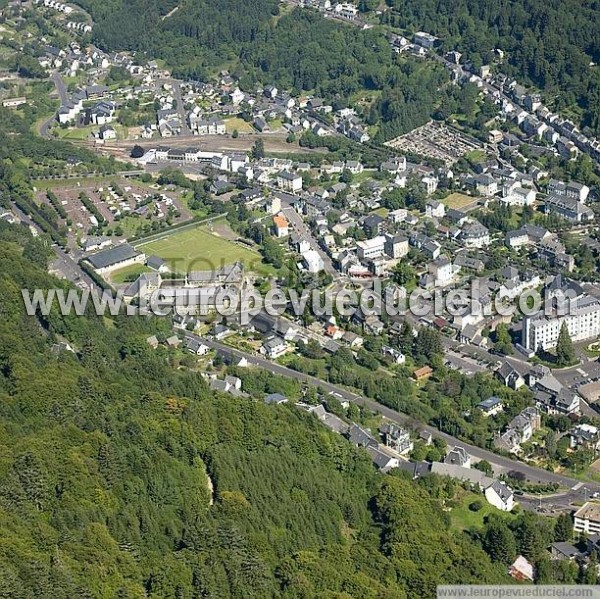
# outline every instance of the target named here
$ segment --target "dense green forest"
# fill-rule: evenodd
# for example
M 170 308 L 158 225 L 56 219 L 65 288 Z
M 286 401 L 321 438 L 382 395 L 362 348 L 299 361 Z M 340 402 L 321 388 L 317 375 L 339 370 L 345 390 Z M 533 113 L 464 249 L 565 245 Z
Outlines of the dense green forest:
M 237 59 L 242 44 L 252 43 L 257 37 L 272 16 L 278 14 L 278 0 L 252 0 L 241 2 L 234 0 L 165 1 L 153 0 L 111 0 L 107 2 L 95 0 L 81 0 L 77 2 L 92 15 L 96 24 L 94 28 L 94 41 L 107 50 L 131 50 L 147 52 L 151 56 L 164 58 L 179 76 L 202 77 L 206 68 L 224 64 L 228 61 Z M 175 12 L 167 18 L 162 19 L 176 7 Z
M 598 33 L 600 10 L 598 3 L 581 0 L 522 0 L 518 1 L 464 0 L 385 0 L 392 9 L 382 15 L 382 23 L 410 31 L 424 30 L 440 37 L 443 49 L 459 49 L 477 66 L 492 61 L 491 52 L 496 47 L 507 53 L 507 64 L 500 67 L 524 83 L 530 83 L 547 92 L 557 110 L 578 106 L 583 122 L 598 133 L 600 129 L 600 73 L 597 65 L 600 60 L 600 37 Z
M 452 532 L 440 499 L 453 495 L 451 483 L 429 481 L 418 485 L 405 479 L 378 476 L 367 455 L 324 428 L 315 418 L 290 406 L 271 407 L 251 399 L 215 395 L 182 355 L 165 349 L 151 350 L 144 340 L 149 333 L 167 334 L 168 321 L 121 317 L 108 321 L 95 317 L 65 317 L 56 312 L 38 318 L 25 315 L 20 289 L 62 285 L 44 272 L 50 249 L 43 237 L 32 239 L 27 229 L 0 223 L 0 306 L 0 436 L 2 447 L 0 468 L 0 596 L 16 599 L 33 597 L 215 597 L 338 597 L 373 598 L 431 597 L 437 582 L 504 582 L 504 569 L 463 533 Z M 272 377 L 268 388 L 285 390 L 289 382 Z M 68 339 L 75 352 L 52 347 L 60 339 Z

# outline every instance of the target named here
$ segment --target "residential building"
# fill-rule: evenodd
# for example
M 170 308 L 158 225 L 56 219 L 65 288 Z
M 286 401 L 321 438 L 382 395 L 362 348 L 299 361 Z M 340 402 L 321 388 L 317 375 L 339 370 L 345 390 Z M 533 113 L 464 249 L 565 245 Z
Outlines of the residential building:
M 488 142 L 496 144 L 502 142 L 504 135 L 502 131 L 496 130 L 491 130 L 488 134 Z
M 403 454 L 412 451 L 414 445 L 411 440 L 408 431 L 391 423 L 385 423 L 380 429 L 385 444 L 399 454 Z
M 283 171 L 278 174 L 277 179 L 277 184 L 279 188 L 293 193 L 301 191 L 303 183 L 300 175 L 286 171 Z
M 363 241 L 357 241 L 357 254 L 361 260 L 373 259 L 381 256 L 384 254 L 385 248 L 386 237 L 379 235 L 373 238 Z
M 514 508 L 514 494 L 511 488 L 506 485 L 506 484 L 496 480 L 494 483 L 485 489 L 484 493 L 487 501 L 499 510 L 509 512 Z
M 531 206 L 535 203 L 536 197 L 536 192 L 534 189 L 526 188 L 516 185 L 511 185 L 509 186 L 503 186 L 503 192 L 502 201 L 507 204 L 514 206 Z
M 378 443 L 376 439 L 372 436 L 370 432 L 356 424 L 353 424 L 350 428 L 348 432 L 348 436 L 351 443 L 359 447 L 371 447 L 377 449 L 378 447 Z
M 594 218 L 594 213 L 592 209 L 588 207 L 578 200 L 564 196 L 551 195 L 545 200 L 544 209 L 547 214 L 555 214 L 568 221 L 574 223 L 591 222 Z
M 408 215 L 408 211 L 404 207 L 399 209 L 395 210 L 388 213 L 388 218 L 392 223 L 396 224 L 400 223 L 404 221 Z
M 398 468 L 400 463 L 399 459 L 391 456 L 379 449 L 371 446 L 367 446 L 367 451 L 370 455 L 374 464 L 379 471 L 385 474 L 394 468 Z
M 431 472 L 440 476 L 447 476 L 462 481 L 467 481 L 478 487 L 482 491 L 494 483 L 494 479 L 488 476 L 483 472 L 479 470 L 465 467 L 455 464 L 436 462 L 431 463 Z
M 506 244 L 510 247 L 516 248 L 528 245 L 542 243 L 552 238 L 552 234 L 547 229 L 527 223 L 519 229 L 508 232 L 506 236 Z
M 520 445 L 530 440 L 534 432 L 540 428 L 541 424 L 541 420 L 539 412 L 536 408 L 529 407 L 525 409 L 510 422 L 505 432 L 494 440 L 494 446 L 499 449 L 513 453 L 517 453 L 520 449 Z
M 449 451 L 444 461 L 445 464 L 450 464 L 459 466 L 465 468 L 471 468 L 471 457 L 464 448 L 459 446 L 455 446 L 452 450 Z
M 429 271 L 434 278 L 434 284 L 437 286 L 444 286 L 449 284 L 454 277 L 455 271 L 453 265 L 446 256 L 442 255 L 428 265 Z
M 210 350 L 210 348 L 197 339 L 189 337 L 185 341 L 186 349 L 191 353 L 199 356 L 203 356 L 207 354 Z
M 566 560 L 570 561 L 579 560 L 583 555 L 581 550 L 569 543 L 565 542 L 556 542 L 551 545 L 550 549 L 551 557 L 552 559 L 561 561 Z
M 288 401 L 287 397 L 280 393 L 271 393 L 266 396 L 264 400 L 265 403 L 271 405 L 279 405 L 285 403 Z
M 570 442 L 570 446 L 573 450 L 581 447 L 586 448 L 597 449 L 599 444 L 599 432 L 597 427 L 589 424 L 579 424 L 572 429 L 569 433 Z
M 91 236 L 81 241 L 81 245 L 84 252 L 89 252 L 99 250 L 108 247 L 112 246 L 113 242 L 111 238 L 104 236 Z
M 435 200 L 428 200 L 425 207 L 426 216 L 430 218 L 437 218 L 442 219 L 445 215 L 445 208 L 444 204 Z
M 334 9 L 340 16 L 349 20 L 353 20 L 357 17 L 358 13 L 358 9 L 355 5 L 348 3 L 337 3 Z
M 478 403 L 477 406 L 483 413 L 485 417 L 493 416 L 503 411 L 504 405 L 502 399 L 496 396 L 494 396 L 489 398 Z
M 433 372 L 432 368 L 426 365 L 420 368 L 414 370 L 412 374 L 412 378 L 417 382 L 423 381 L 431 376 Z
M 567 326 L 572 341 L 577 342 L 595 338 L 600 335 L 600 300 L 590 296 L 582 296 L 571 301 L 565 316 L 550 316 L 541 312 L 536 315 L 523 318 L 523 323 L 521 345 L 532 352 L 537 351 L 541 348 L 545 350 L 555 348 L 563 323 Z
M 372 214 L 367 216 L 362 219 L 362 226 L 366 234 L 371 237 L 383 234 L 385 227 L 386 222 L 384 218 L 376 214 Z
M 438 179 L 432 176 L 426 176 L 421 180 L 424 186 L 427 194 L 429 195 L 433 194 L 437 190 L 438 184 Z
M 551 195 L 567 197 L 585 203 L 590 192 L 590 189 L 587 185 L 575 182 L 570 182 L 566 183 L 555 179 L 551 179 L 548 184 L 548 193 Z
M 271 359 L 276 359 L 282 356 L 286 352 L 288 348 L 287 344 L 284 339 L 278 336 L 272 336 L 264 342 L 259 351 L 266 356 Z
M 304 252 L 303 251 L 302 260 L 308 272 L 316 274 L 324 270 L 324 262 L 319 253 L 316 250 L 310 249 Z
M 583 533 L 589 535 L 600 534 L 600 504 L 591 502 L 587 502 L 574 513 L 574 533 Z
M 487 174 L 482 174 L 475 178 L 475 187 L 478 193 L 486 197 L 490 197 L 495 195 L 498 191 L 498 183 L 491 175 Z
M 523 556 L 519 555 L 510 567 L 508 572 L 511 577 L 521 582 L 533 582 L 535 577 L 533 565 Z
M 278 238 L 285 237 L 289 235 L 289 222 L 283 214 L 280 214 L 273 217 L 273 223 L 275 234 Z
M 414 43 L 427 49 L 433 48 L 438 40 L 438 38 L 430 34 L 425 32 L 420 31 L 415 33 L 413 39 Z
M 385 237 L 384 250 L 386 255 L 394 259 L 398 259 L 407 255 L 409 251 L 409 244 L 408 239 L 403 233 L 394 235 L 386 234 Z
M 460 236 L 466 246 L 469 247 L 483 248 L 490 244 L 490 237 L 488 229 L 476 220 L 475 222 L 465 224 L 461 232 Z

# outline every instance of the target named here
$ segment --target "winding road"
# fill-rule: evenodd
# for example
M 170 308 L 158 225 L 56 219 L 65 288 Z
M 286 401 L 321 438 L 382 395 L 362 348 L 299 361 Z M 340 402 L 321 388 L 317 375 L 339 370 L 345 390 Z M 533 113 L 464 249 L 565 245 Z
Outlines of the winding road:
M 486 460 L 492 465 L 495 475 L 511 472 L 519 472 L 530 482 L 543 484 L 556 483 L 569 490 L 563 493 L 559 493 L 541 500 L 544 505 L 567 507 L 574 503 L 580 503 L 591 497 L 593 493 L 600 492 L 600 483 L 586 482 L 544 470 L 472 445 L 443 432 L 431 426 L 419 423 L 419 428 L 430 433 L 435 437 L 444 439 L 451 446 L 458 445 L 466 449 L 476 460 Z M 307 383 L 321 388 L 327 393 L 334 393 L 349 401 L 355 402 L 400 424 L 414 425 L 415 420 L 407 415 L 392 409 L 372 400 L 306 374 L 292 370 L 262 357 L 243 352 L 216 341 L 186 333 L 187 337 L 199 340 L 212 349 L 226 351 L 237 357 L 245 357 L 250 365 L 264 369 L 272 373 Z M 540 500 L 535 498 L 528 501 L 536 503 Z
M 68 100 L 68 92 L 67 87 L 58 71 L 54 71 L 51 76 L 51 79 L 54 84 L 56 92 L 60 101 L 61 106 L 67 104 Z M 50 128 L 56 121 L 56 113 L 55 113 L 41 124 L 39 131 L 40 136 L 47 138 L 50 137 Z

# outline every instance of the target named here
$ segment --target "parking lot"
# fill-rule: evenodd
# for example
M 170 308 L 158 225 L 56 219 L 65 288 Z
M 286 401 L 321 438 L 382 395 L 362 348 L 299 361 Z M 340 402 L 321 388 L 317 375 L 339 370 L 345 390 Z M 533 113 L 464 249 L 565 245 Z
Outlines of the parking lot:
M 564 370 L 554 370 L 554 376 L 565 386 L 576 390 L 582 385 L 600 380 L 600 362 L 595 360 L 587 362 L 583 362 L 578 366 Z
M 65 223 L 68 227 L 69 245 L 74 247 L 78 239 L 86 236 L 92 231 L 96 234 L 100 232 L 97 228 L 100 215 L 105 222 L 101 232 L 126 238 L 136 234 L 141 225 L 162 221 L 169 218 L 174 222 L 183 222 L 191 218 L 191 214 L 182 200 L 178 191 L 164 191 L 125 180 L 107 178 L 101 182 L 76 182 L 68 186 L 58 186 L 50 188 L 66 215 Z M 46 190 L 39 190 L 36 197 L 40 203 L 51 204 Z M 84 205 L 82 195 L 89 199 L 97 214 Z

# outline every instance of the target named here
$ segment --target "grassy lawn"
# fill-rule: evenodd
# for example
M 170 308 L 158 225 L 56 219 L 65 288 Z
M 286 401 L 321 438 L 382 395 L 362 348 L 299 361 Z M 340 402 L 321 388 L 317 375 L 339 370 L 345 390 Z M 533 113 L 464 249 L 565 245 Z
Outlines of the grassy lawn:
M 117 284 L 122 284 L 130 281 L 133 276 L 138 276 L 144 272 L 148 272 L 150 270 L 145 265 L 141 264 L 134 264 L 117 270 L 110 274 L 110 279 L 112 283 Z
M 56 128 L 53 130 L 57 132 L 59 138 L 69 140 L 84 140 L 88 139 L 93 131 L 98 129 L 98 127 L 94 127 L 88 126 L 89 127 L 73 128 L 64 129 L 60 128 Z
M 57 132 L 59 138 L 67 140 L 75 140 L 80 141 L 89 139 L 91 137 L 92 133 L 98 131 L 100 127 L 96 125 L 91 126 L 81 127 L 71 127 L 67 129 L 57 128 L 53 130 Z M 117 133 L 117 139 L 127 139 L 128 135 L 128 129 L 116 123 L 112 123 L 111 125 Z
M 251 124 L 238 117 L 233 117 L 225 120 L 226 129 L 229 134 L 236 130 L 240 133 L 253 133 L 254 130 Z
M 135 247 L 149 255 L 158 255 L 169 263 L 172 271 L 181 272 L 216 269 L 238 262 L 242 262 L 247 270 L 251 270 L 266 276 L 275 274 L 274 269 L 269 265 L 263 263 L 258 252 L 213 234 L 205 227 L 196 228 L 174 233 L 162 239 L 141 244 Z
M 451 527 L 456 530 L 466 530 L 473 527 L 479 529 L 483 527 L 485 517 L 490 514 L 497 514 L 502 515 L 508 518 L 514 518 L 512 514 L 501 511 L 489 504 L 486 500 L 484 496 L 472 492 L 462 491 L 457 504 L 450 512 L 451 522 Z M 484 506 L 477 513 L 469 509 L 469 505 L 476 500 L 480 500 Z
M 447 207 L 458 210 L 476 201 L 476 198 L 464 194 L 458 193 L 452 193 L 447 197 L 440 201 Z
M 485 161 L 486 155 L 485 150 L 476 149 L 465 154 L 465 159 L 476 163 Z
M 34 187 L 38 190 L 43 190 L 59 188 L 75 188 L 79 185 L 83 190 L 88 187 L 92 187 L 96 185 L 106 184 L 108 178 L 108 181 L 115 180 L 119 181 L 118 177 L 105 176 L 97 175 L 99 176 L 83 177 L 79 177 L 75 176 L 71 178 L 63 179 L 43 179 L 35 180 Z

